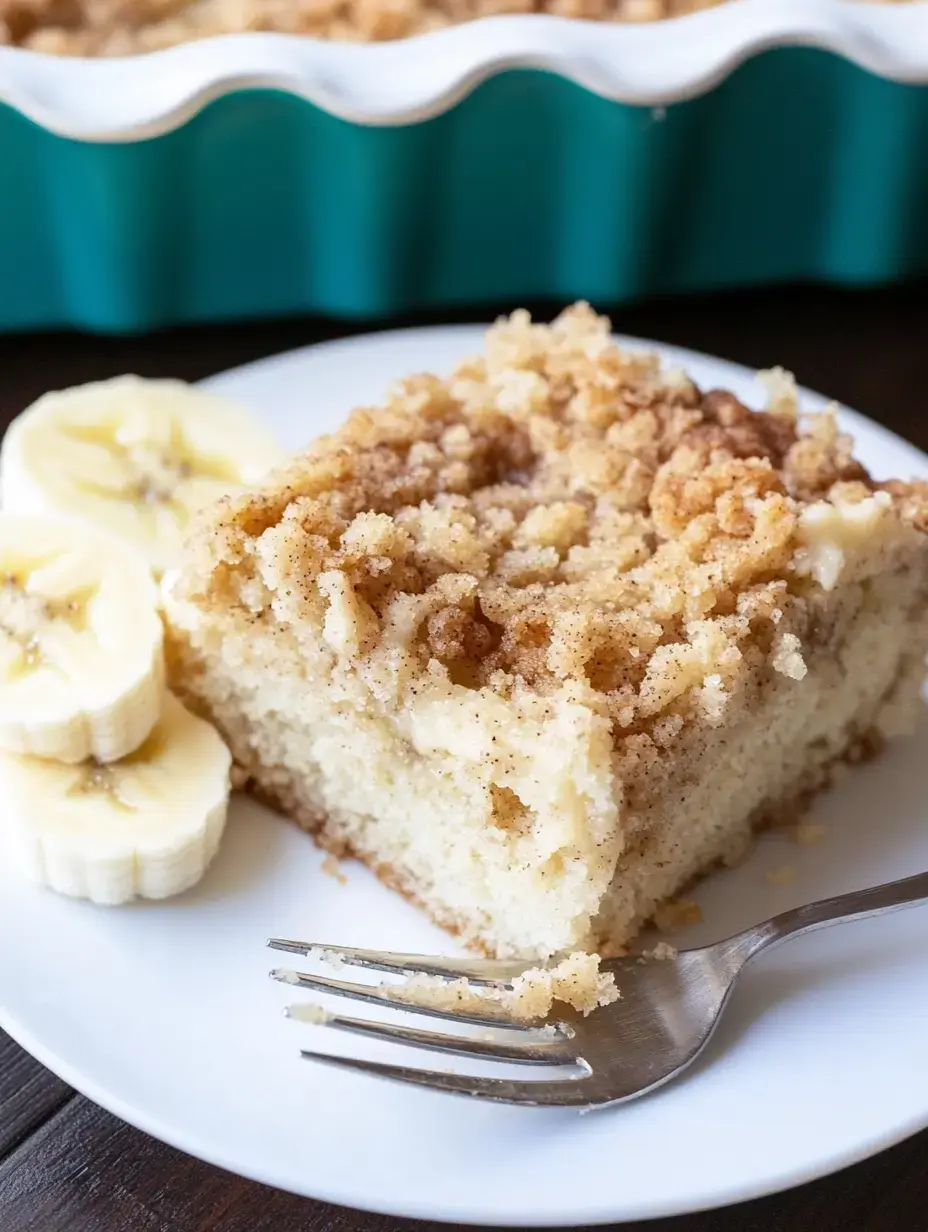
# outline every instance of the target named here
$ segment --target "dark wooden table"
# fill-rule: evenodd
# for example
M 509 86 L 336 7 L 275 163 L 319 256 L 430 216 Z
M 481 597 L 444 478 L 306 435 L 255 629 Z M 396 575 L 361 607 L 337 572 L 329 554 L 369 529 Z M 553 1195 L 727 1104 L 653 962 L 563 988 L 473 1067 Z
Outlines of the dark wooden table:
M 320 1230 L 395 1232 L 411 1224 L 297 1199 L 236 1178 L 190 1158 L 131 1129 L 70 1090 L 0 1033 L 0 1232 L 313 1232 Z M 928 285 L 883 292 L 803 290 L 750 293 L 625 309 L 613 315 L 617 329 L 709 351 L 759 368 L 782 363 L 803 382 L 853 406 L 928 449 Z M 113 339 L 55 335 L 0 339 L 0 421 L 2 425 L 44 389 L 134 370 L 148 376 L 173 375 L 193 379 L 263 355 L 353 331 L 348 327 L 317 320 L 179 331 L 142 339 Z M 735 1208 L 645 1225 L 656 1232 L 928 1232 L 928 1131 L 853 1169 L 794 1191 Z

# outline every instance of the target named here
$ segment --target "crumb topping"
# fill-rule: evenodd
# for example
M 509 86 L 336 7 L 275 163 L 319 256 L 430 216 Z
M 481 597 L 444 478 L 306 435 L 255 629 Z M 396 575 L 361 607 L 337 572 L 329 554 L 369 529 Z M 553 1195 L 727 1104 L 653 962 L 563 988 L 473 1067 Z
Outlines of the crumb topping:
M 228 498 L 201 518 L 175 592 L 196 606 L 245 611 L 251 619 L 315 628 L 337 663 L 434 678 L 507 696 L 525 687 L 543 695 L 578 687 L 623 739 L 640 742 L 641 755 L 671 745 L 688 719 L 720 724 L 731 696 L 771 671 L 798 682 L 806 675 L 804 636 L 819 595 L 852 568 L 856 578 L 878 569 L 928 527 L 928 484 L 874 484 L 830 412 L 800 419 L 793 379 L 779 370 L 767 374 L 768 409 L 753 412 L 729 391 L 702 391 L 682 373 L 662 371 L 657 357 L 624 351 L 610 338 L 610 321 L 578 303 L 547 327 L 520 310 L 488 331 L 484 356 L 466 361 L 446 380 L 422 374 L 396 384 L 382 407 L 356 410 L 338 433 L 318 441 L 257 491 Z M 502 824 L 518 826 L 501 802 Z

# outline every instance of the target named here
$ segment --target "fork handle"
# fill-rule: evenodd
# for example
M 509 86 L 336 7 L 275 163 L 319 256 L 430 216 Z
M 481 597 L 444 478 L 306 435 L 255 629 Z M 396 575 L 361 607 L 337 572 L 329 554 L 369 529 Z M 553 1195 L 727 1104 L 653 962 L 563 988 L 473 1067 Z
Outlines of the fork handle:
M 722 944 L 730 953 L 731 958 L 740 966 L 758 954 L 789 939 L 827 926 L 884 914 L 905 908 L 928 904 L 928 871 L 911 877 L 816 902 L 786 911 L 731 938 Z

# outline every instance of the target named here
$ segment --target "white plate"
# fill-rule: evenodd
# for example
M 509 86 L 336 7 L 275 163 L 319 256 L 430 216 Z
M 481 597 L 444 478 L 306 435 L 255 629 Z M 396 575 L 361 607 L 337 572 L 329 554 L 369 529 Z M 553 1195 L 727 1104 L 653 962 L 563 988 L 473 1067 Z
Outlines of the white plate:
M 864 1157 L 928 1125 L 928 913 L 921 909 L 808 936 L 776 951 L 746 976 L 704 1062 L 682 1080 L 635 1104 L 580 1117 L 574 1112 L 493 1106 L 379 1082 L 300 1061 L 296 1051 L 325 1029 L 286 1022 L 280 1014 L 289 992 L 266 978 L 273 956 L 262 947 L 267 934 L 447 952 L 453 944 L 359 867 L 348 865 L 346 887 L 321 872 L 321 855 L 303 835 L 255 805 L 240 803 L 218 861 L 201 887 L 174 903 L 111 911 L 54 897 L 0 874 L 0 1025 L 67 1081 L 119 1116 L 165 1141 L 228 1169 L 291 1191 L 371 1210 L 424 1218 L 526 1226 L 628 1220 L 674 1214 L 745 1199 L 802 1182 Z M 698 893 L 706 918 L 690 939 L 709 940 L 795 903 L 928 869 L 928 729 L 855 775 L 817 807 L 829 836 L 813 849 L 768 837 L 746 865 L 710 879 Z M 479 330 L 458 328 L 387 334 L 333 344 L 253 365 L 212 382 L 256 406 L 292 447 L 335 423 L 349 405 L 376 399 L 387 379 L 420 368 L 443 369 L 479 345 Z M 863 457 L 879 476 L 928 473 L 928 459 L 887 432 L 848 412 Z M 756 402 L 759 392 L 747 371 L 715 360 L 667 351 L 705 387 L 725 383 Z M 763 874 L 786 863 L 799 870 L 790 886 L 773 888 Z

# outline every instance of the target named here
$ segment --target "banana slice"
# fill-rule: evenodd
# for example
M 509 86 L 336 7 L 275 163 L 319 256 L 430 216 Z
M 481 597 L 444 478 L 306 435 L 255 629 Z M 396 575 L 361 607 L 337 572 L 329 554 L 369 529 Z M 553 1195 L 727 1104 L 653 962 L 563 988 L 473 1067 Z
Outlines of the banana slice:
M 0 790 L 3 794 L 0 834 L 13 861 L 30 879 L 60 893 L 108 905 L 122 904 L 137 897 L 162 899 L 182 892 L 200 880 L 218 848 L 226 822 L 231 756 L 215 729 L 185 709 L 173 695 L 165 694 L 163 715 L 145 743 L 135 752 L 110 766 L 91 761 L 76 766 L 0 753 Z
M 158 590 L 145 561 L 119 539 L 64 518 L 19 516 L 0 512 L 0 749 L 73 763 L 92 757 L 102 763 L 116 760 L 135 749 L 147 738 L 159 716 L 164 686 L 163 628 L 157 612 Z
M 0 499 L 4 508 L 17 513 L 59 512 L 108 528 L 140 550 L 158 576 L 176 561 L 190 515 L 224 494 L 260 479 L 283 456 L 270 437 L 243 408 L 178 381 L 150 380 L 127 376 L 44 395 L 11 424 L 0 453 Z

